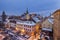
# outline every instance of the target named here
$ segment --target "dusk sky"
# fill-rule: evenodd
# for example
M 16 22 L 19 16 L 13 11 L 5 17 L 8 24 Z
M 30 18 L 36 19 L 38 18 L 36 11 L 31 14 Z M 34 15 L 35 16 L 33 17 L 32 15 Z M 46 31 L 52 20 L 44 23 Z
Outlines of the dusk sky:
M 60 7 L 60 0 L 0 0 L 0 14 L 1 14 L 3 10 L 7 13 L 5 14 L 12 15 L 18 15 L 22 14 L 26 11 L 27 7 L 30 13 L 33 12 L 40 13 L 42 15 L 47 15 L 53 11 L 59 9 Z

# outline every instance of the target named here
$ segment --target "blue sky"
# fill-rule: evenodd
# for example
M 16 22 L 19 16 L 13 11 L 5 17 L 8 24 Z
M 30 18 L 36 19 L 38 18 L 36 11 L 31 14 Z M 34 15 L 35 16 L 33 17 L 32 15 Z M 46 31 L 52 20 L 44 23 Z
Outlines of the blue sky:
M 45 15 L 47 15 L 51 12 L 55 10 L 60 8 L 60 0 L 0 0 L 0 14 L 1 14 L 3 10 L 7 13 L 5 14 L 12 15 L 18 15 L 23 14 L 26 10 L 28 7 L 29 12 L 34 12 L 39 13 Z

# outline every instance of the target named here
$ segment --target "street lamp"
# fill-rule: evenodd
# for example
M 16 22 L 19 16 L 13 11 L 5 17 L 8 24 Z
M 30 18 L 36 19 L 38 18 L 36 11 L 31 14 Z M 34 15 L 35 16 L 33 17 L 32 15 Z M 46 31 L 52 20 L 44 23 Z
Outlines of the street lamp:
M 25 30 L 23 29 L 21 29 L 21 35 L 24 35 L 25 34 Z

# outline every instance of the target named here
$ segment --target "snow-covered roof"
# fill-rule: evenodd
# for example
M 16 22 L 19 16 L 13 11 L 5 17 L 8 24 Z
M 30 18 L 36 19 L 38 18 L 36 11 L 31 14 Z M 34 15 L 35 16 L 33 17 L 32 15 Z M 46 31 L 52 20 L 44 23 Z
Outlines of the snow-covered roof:
M 6 19 L 7 22 L 9 22 L 9 19 Z
M 51 15 L 52 18 L 55 16 Z
M 24 36 L 28 38 L 30 36 L 26 35 Z
M 15 27 L 16 25 L 17 24 L 11 23 L 10 22 L 11 27 Z
M 32 18 L 37 22 L 41 21 L 36 17 Z
M 47 31 L 52 31 L 52 29 L 44 28 L 41 29 Z
M 19 24 L 30 25 L 34 25 L 36 24 L 32 21 L 23 21 L 19 20 L 15 23 Z
M 53 24 L 53 19 L 49 19 L 48 17 L 48 21 Z

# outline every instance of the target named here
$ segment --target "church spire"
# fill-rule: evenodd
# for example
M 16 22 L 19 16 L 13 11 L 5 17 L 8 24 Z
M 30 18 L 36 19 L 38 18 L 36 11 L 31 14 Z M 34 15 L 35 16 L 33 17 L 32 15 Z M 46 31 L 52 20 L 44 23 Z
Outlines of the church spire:
M 26 14 L 30 13 L 28 11 L 28 9 L 27 7 Z
M 28 13 L 28 9 L 27 7 L 26 14 L 26 19 L 29 20 L 30 18 L 29 11 Z

